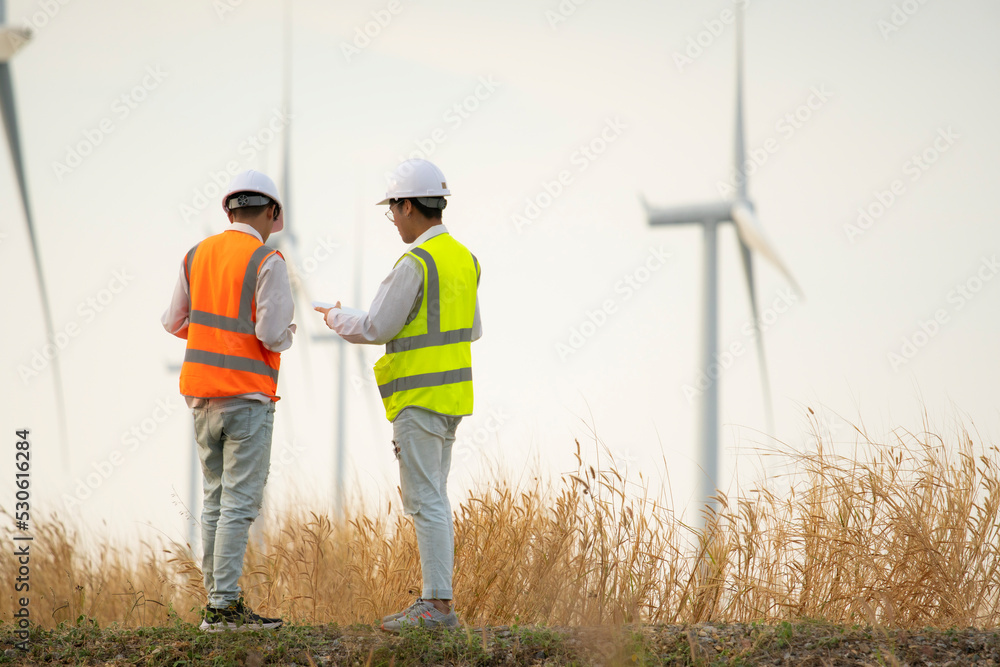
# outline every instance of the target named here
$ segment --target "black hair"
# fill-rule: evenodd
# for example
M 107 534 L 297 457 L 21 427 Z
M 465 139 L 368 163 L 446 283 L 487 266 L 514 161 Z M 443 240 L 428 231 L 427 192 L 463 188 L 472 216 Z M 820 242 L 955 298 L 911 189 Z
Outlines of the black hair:
M 401 199 L 394 199 L 390 200 L 390 206 L 399 202 L 407 200 L 411 202 L 418 212 L 428 219 L 442 219 L 442 213 L 444 206 L 438 207 L 430 207 L 423 204 L 415 198 L 405 198 Z M 447 205 L 447 200 L 441 197 L 433 199 L 440 199 L 442 204 Z

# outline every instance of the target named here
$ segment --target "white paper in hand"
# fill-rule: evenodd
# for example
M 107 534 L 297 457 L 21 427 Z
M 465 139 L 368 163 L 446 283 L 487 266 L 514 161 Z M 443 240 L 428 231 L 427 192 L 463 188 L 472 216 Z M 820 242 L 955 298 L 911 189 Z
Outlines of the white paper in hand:
M 335 304 L 319 301 L 312 301 L 311 304 L 314 308 L 333 308 L 337 306 Z

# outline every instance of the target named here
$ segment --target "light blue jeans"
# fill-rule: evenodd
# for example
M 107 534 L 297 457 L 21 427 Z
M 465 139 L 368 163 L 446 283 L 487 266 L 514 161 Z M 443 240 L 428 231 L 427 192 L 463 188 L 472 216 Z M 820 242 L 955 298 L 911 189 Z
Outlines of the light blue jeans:
M 202 518 L 203 559 L 202 566 L 209 606 L 220 608 L 238 600 L 241 592 L 238 581 L 242 571 L 250 526 L 258 515 L 263 499 L 263 492 L 269 469 L 273 425 L 274 403 L 265 404 L 259 401 L 237 398 L 225 401 L 213 401 L 204 407 L 193 408 L 194 423 L 204 480 L 204 496 Z
M 393 422 L 394 450 L 400 469 L 400 487 L 404 512 L 413 517 L 421 564 L 423 584 L 422 597 L 427 599 L 451 600 L 454 559 L 454 531 L 452 513 L 447 491 L 447 483 L 456 431 L 462 417 L 445 416 L 416 407 L 409 407 L 401 411 Z

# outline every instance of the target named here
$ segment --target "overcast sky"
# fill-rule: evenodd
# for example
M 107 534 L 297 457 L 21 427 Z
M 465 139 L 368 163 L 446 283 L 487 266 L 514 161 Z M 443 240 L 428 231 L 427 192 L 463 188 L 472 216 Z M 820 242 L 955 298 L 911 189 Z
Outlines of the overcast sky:
M 443 168 L 453 193 L 444 222 L 481 260 L 484 338 L 474 345 L 477 411 L 460 426 L 452 483 L 456 501 L 487 462 L 502 460 L 518 476 L 537 467 L 554 476 L 571 469 L 574 437 L 593 452 L 595 432 L 622 462 L 660 484 L 668 475 L 673 505 L 682 511 L 695 494 L 702 289 L 702 237 L 698 227 L 649 227 L 640 200 L 664 207 L 721 200 L 733 179 L 734 3 L 587 0 L 294 2 L 290 114 L 282 99 L 283 12 L 279 2 L 218 0 L 136 3 L 123 0 L 9 1 L 9 22 L 34 28 L 35 37 L 12 62 L 29 184 L 57 332 L 69 414 L 69 460 L 60 455 L 51 366 L 41 358 L 46 339 L 24 220 L 6 147 L 0 160 L 0 270 L 8 316 L 2 331 L 4 427 L 32 429 L 34 497 L 38 504 L 126 536 L 152 522 L 173 538 L 187 534 L 176 503 L 188 499 L 191 419 L 176 389 L 184 343 L 166 334 L 159 323 L 187 249 L 227 225 L 218 200 L 231 171 L 257 167 L 282 182 L 281 146 L 291 140 L 291 198 L 282 249 L 303 277 L 305 297 L 365 308 L 404 247 L 383 213 L 384 174 L 404 157 L 426 156 Z M 996 396 L 1000 231 L 994 216 L 1000 134 L 997 128 L 1000 7 L 988 0 L 936 2 L 753 0 L 746 8 L 746 102 L 749 192 L 768 238 L 803 289 L 803 301 L 773 267 L 758 259 L 756 276 L 779 440 L 798 449 L 811 442 L 806 408 L 817 410 L 838 441 L 855 441 L 840 416 L 885 436 L 894 426 L 920 432 L 925 409 L 933 429 L 948 437 L 962 417 L 988 440 L 1000 425 Z M 324 511 L 332 495 L 336 375 L 347 373 L 348 494 L 388 499 L 399 481 L 370 368 L 381 350 L 350 348 L 344 371 L 317 315 L 299 307 L 297 342 L 283 355 L 270 487 L 276 499 L 294 487 Z M 747 295 L 735 235 L 727 224 L 719 235 L 720 346 L 720 400 L 724 487 L 761 467 L 753 448 L 768 441 Z M 0 486 L 12 490 L 13 460 Z

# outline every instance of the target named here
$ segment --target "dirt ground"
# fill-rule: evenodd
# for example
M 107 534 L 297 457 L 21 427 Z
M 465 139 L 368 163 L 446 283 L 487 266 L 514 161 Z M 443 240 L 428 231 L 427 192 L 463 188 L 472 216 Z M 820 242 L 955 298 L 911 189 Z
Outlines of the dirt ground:
M 412 630 L 401 636 L 389 635 L 371 626 L 287 626 L 277 631 L 204 634 L 188 623 L 162 628 L 116 629 L 86 623 L 49 630 L 33 630 L 25 651 L 17 647 L 10 626 L 0 628 L 0 664 L 35 665 L 244 665 L 250 667 L 269 665 L 393 665 L 649 665 L 746 666 L 757 665 L 820 666 L 1000 666 L 1000 629 L 905 630 L 839 626 L 826 623 L 797 622 L 774 625 L 740 624 L 651 625 L 616 628 L 555 628 L 532 626 L 463 628 L 453 631 Z

